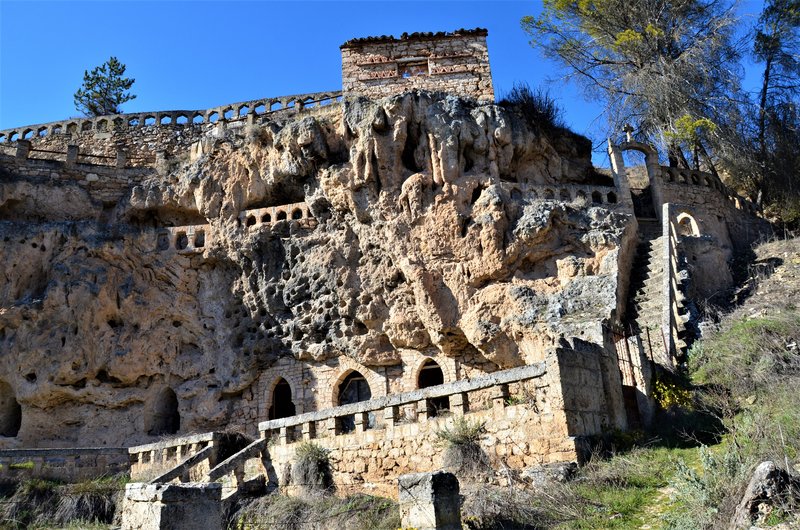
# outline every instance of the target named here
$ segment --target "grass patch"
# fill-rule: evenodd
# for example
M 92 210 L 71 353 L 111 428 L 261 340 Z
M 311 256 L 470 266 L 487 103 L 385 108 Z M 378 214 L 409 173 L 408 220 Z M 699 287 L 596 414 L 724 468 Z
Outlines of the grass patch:
M 446 426 L 436 431 L 437 440 L 438 444 L 444 447 L 443 461 L 444 467 L 460 477 L 469 479 L 481 476 L 491 470 L 490 462 L 488 456 L 479 444 L 486 430 L 485 422 L 469 420 L 463 416 L 456 416 L 453 420 L 452 426 Z
M 307 495 L 323 494 L 333 491 L 334 487 L 329 457 L 330 450 L 312 442 L 304 442 L 298 446 L 292 466 L 291 476 L 292 484 L 299 487 Z

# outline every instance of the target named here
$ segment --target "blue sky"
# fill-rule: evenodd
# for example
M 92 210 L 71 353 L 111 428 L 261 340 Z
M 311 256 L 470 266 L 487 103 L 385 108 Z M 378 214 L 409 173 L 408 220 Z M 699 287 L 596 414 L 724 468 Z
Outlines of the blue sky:
M 600 104 L 585 101 L 578 88 L 560 80 L 562 72 L 528 45 L 528 36 L 520 29 L 520 17 L 541 11 L 541 1 L 356 1 L 280 2 L 251 0 L 240 2 L 198 1 L 75 1 L 0 0 L 0 129 L 59 120 L 76 115 L 72 95 L 81 85 L 83 73 L 114 55 L 128 66 L 127 75 L 136 79 L 133 91 L 139 97 L 123 106 L 125 112 L 206 108 L 247 99 L 337 89 L 341 86 L 339 45 L 350 38 L 418 31 L 438 31 L 480 27 L 489 29 L 489 52 L 496 94 L 501 97 L 517 82 L 549 88 L 565 110 L 566 120 L 575 131 L 591 136 L 599 124 Z M 739 11 L 745 14 L 743 27 L 752 25 L 760 10 L 761 0 L 742 1 Z M 755 68 L 748 73 L 749 82 L 757 81 L 758 72 Z

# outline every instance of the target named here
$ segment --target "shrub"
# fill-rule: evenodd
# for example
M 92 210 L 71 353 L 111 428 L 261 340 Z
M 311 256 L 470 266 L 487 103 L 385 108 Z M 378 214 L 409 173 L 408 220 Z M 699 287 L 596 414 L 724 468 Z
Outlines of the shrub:
M 540 89 L 532 90 L 526 83 L 520 83 L 515 85 L 509 93 L 500 101 L 498 105 L 518 111 L 530 125 L 541 131 L 555 131 L 565 128 L 562 117 L 563 112 L 549 92 Z
M 300 488 L 307 494 L 318 494 L 332 491 L 334 487 L 329 457 L 330 451 L 312 442 L 304 442 L 298 446 L 292 467 L 291 476 L 292 483 Z
M 485 432 L 485 422 L 472 421 L 462 416 L 454 418 L 452 427 L 445 427 L 435 432 L 439 443 L 444 446 L 443 462 L 444 466 L 463 478 L 469 478 L 484 474 L 490 470 L 490 463 L 488 457 L 481 447 L 480 442 Z

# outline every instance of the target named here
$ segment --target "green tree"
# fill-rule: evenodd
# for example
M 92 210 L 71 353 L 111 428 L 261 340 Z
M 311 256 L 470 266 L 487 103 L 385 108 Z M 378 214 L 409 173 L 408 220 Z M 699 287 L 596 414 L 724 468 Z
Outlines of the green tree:
M 74 95 L 74 102 L 77 110 L 88 116 L 97 116 L 121 113 L 120 105 L 137 97 L 128 92 L 136 79 L 124 78 L 126 67 L 117 58 L 112 56 L 108 61 L 90 71 L 85 71 L 82 85 Z
M 722 133 L 721 124 L 726 123 L 737 110 L 735 98 L 739 88 L 738 60 L 740 55 L 733 41 L 733 31 L 736 20 L 726 0 L 546 0 L 540 17 L 524 17 L 522 26 L 532 37 L 532 45 L 566 67 L 568 76 L 580 81 L 589 94 L 604 101 L 610 128 L 617 133 L 625 122 L 637 124 L 640 138 L 668 147 L 671 164 L 689 165 L 680 148 L 680 139 L 687 122 L 700 120 L 715 126 L 705 128 L 706 135 L 693 137 L 692 149 L 710 161 L 704 142 L 714 142 L 712 136 Z

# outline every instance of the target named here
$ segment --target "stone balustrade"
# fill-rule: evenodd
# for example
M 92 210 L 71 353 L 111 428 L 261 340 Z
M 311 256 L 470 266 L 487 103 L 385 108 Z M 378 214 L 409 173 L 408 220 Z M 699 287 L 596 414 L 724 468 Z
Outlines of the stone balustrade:
M 132 480 L 148 480 L 157 476 L 164 472 L 177 466 L 183 461 L 199 453 L 207 448 L 212 448 L 211 451 L 218 449 L 225 434 L 217 432 L 205 433 L 168 439 L 159 442 L 131 447 L 127 449 L 130 459 L 130 470 Z
M 251 228 L 257 227 L 263 224 L 272 224 L 281 221 L 294 221 L 304 225 L 311 225 L 317 223 L 312 215 L 308 206 L 305 202 L 294 203 L 270 207 L 246 210 L 241 212 L 239 216 L 239 224 Z
M 697 170 L 691 170 L 665 166 L 660 166 L 662 182 L 666 184 L 679 184 L 692 185 L 712 189 L 721 193 L 725 199 L 729 200 L 735 208 L 755 215 L 759 215 L 759 209 L 753 202 L 736 194 L 731 192 L 719 179 L 710 173 Z
M 541 200 L 554 200 L 563 202 L 610 206 L 617 206 L 621 204 L 618 190 L 614 187 L 578 184 L 555 184 L 551 185 L 533 184 L 526 184 L 503 182 L 502 186 L 511 194 L 512 198 L 517 199 L 524 197 Z
M 129 162 L 135 161 L 142 165 L 151 165 L 158 157 L 147 159 L 138 158 L 132 159 L 128 157 L 126 150 L 117 146 L 115 156 L 110 156 L 81 152 L 79 146 L 73 145 L 68 145 L 66 150 L 62 151 L 34 148 L 29 140 L 19 140 L 13 145 L 0 145 L 0 152 L 12 156 L 21 161 L 30 160 L 47 160 L 64 162 L 69 168 L 79 164 L 113 167 L 120 169 L 129 167 Z
M 174 227 L 163 227 L 157 231 L 156 251 L 173 251 L 183 254 L 195 254 L 202 253 L 211 241 L 211 227 L 208 223 L 203 225 L 194 225 Z
M 416 409 L 418 421 L 425 420 L 435 413 L 434 401 L 442 402 L 442 398 L 447 398 L 451 413 L 462 415 L 469 411 L 469 393 L 494 388 L 493 406 L 504 408 L 509 396 L 508 385 L 541 377 L 546 373 L 544 362 L 506 370 L 470 380 L 463 380 L 422 389 L 373 399 L 280 419 L 272 420 L 259 423 L 259 431 L 264 439 L 277 435 L 278 444 L 288 444 L 299 438 L 310 440 L 320 437 L 324 434 L 317 429 L 321 426 L 330 437 L 351 432 L 343 428 L 343 421 L 348 422 L 353 419 L 355 434 L 376 427 L 379 421 L 385 429 L 391 430 L 399 423 L 401 407 L 411 406 Z M 301 437 L 296 432 L 299 428 Z M 373 421 L 371 415 L 378 421 Z
M 116 128 L 178 125 L 178 126 L 208 123 L 227 122 L 250 119 L 277 111 L 295 110 L 324 106 L 340 102 L 342 97 L 341 91 L 329 91 L 258 99 L 229 104 L 203 110 L 177 110 L 137 113 L 129 113 L 86 118 L 76 118 L 9 129 L 0 130 L 0 143 L 31 139 L 57 134 L 70 134 L 88 131 L 103 133 Z
M 124 448 L 65 448 L 63 449 L 10 449 L 0 450 L 0 479 L 6 478 L 16 480 L 32 477 L 69 482 L 77 482 L 128 471 L 129 462 L 128 449 Z

